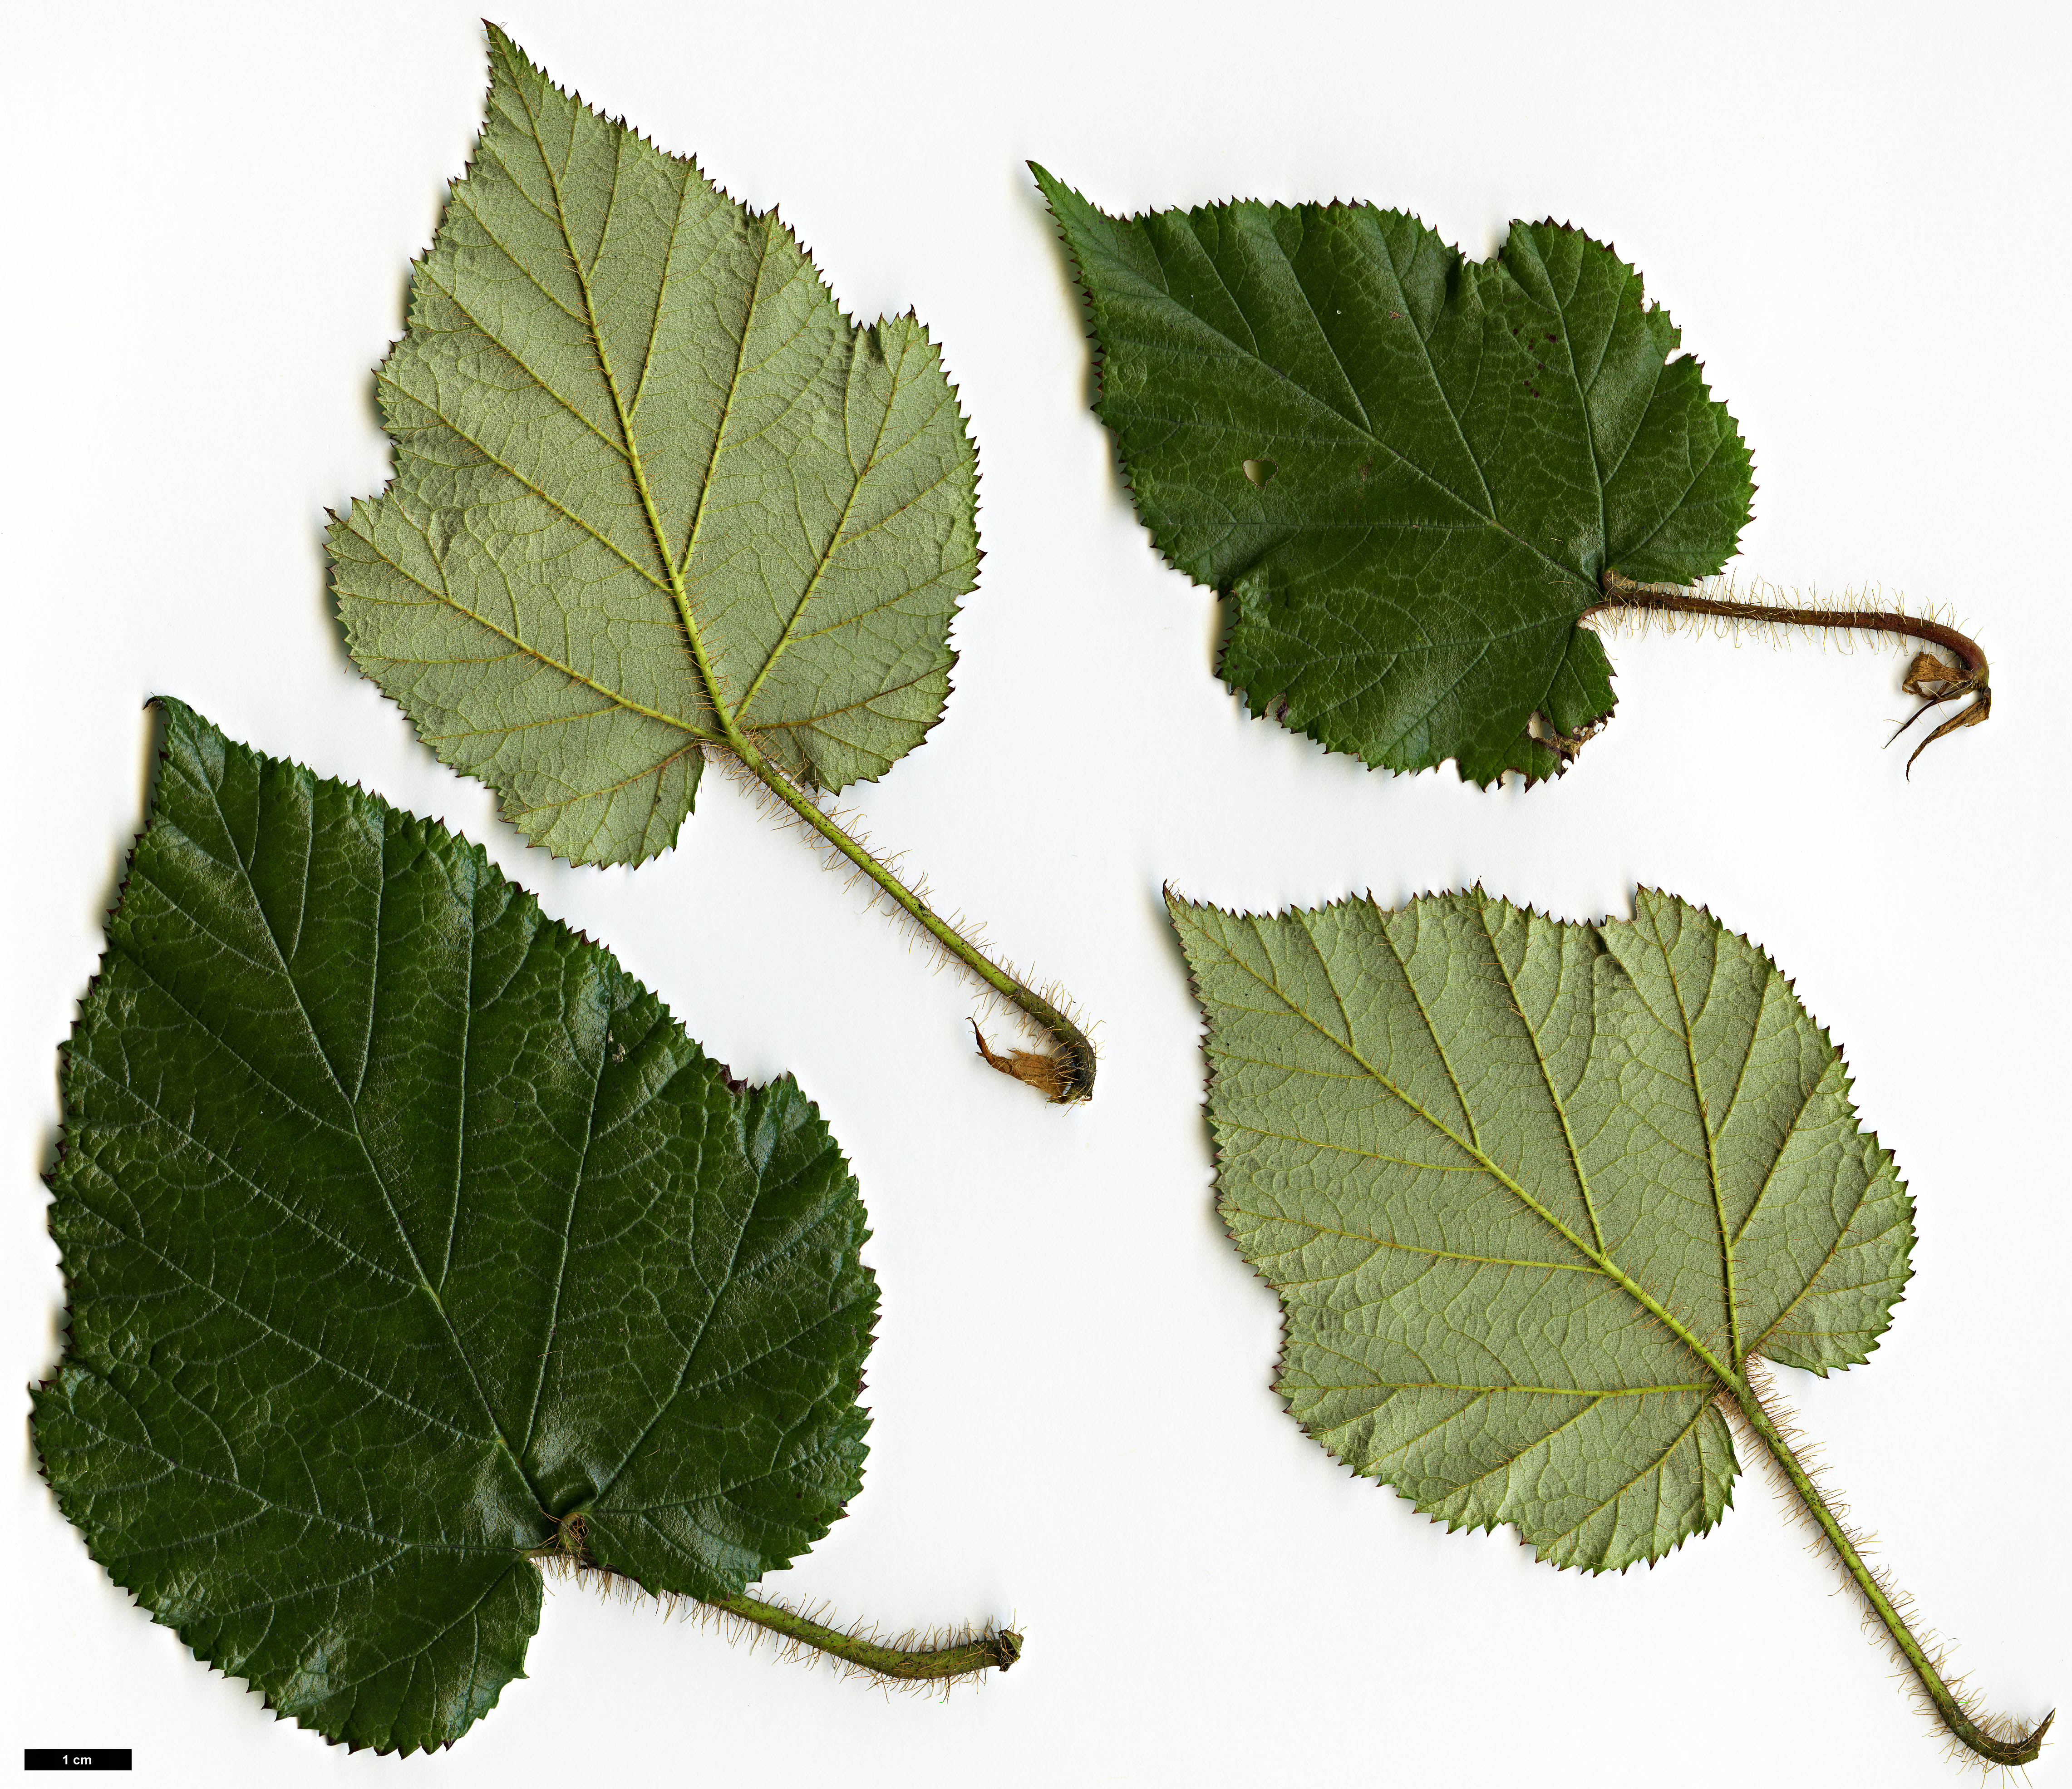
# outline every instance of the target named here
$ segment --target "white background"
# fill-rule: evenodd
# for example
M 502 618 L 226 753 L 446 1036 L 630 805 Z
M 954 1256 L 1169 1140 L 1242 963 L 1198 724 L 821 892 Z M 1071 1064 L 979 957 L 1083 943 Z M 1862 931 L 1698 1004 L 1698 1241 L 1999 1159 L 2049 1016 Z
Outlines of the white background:
M 9 6 L 0 445 L 8 677 L 0 709 L 4 1382 L 50 1369 L 63 1303 L 44 1224 L 57 1051 L 95 960 L 116 868 L 141 818 L 146 698 L 183 697 L 235 736 L 431 813 L 481 841 L 552 912 L 591 931 L 661 994 L 714 1055 L 762 1079 L 788 1067 L 821 1105 L 861 1177 L 883 1311 L 865 1489 L 827 1540 L 766 1591 L 908 1626 L 1013 1616 L 1024 1662 L 944 1703 L 778 1661 L 630 1606 L 554 1590 L 529 1676 L 453 1751 L 426 1760 L 348 1757 L 198 1664 L 91 1563 L 34 1474 L 24 1393 L 7 1392 L 0 1521 L 8 1536 L 0 1770 L 19 1745 L 130 1746 L 154 1783 L 1886 1784 L 1955 1780 L 1829 1564 L 1760 1477 L 1714 1532 L 1654 1569 L 1590 1580 L 1534 1564 L 1510 1533 L 1449 1535 L 1332 1462 L 1281 1411 L 1274 1304 L 1213 1215 L 1197 1022 L 1157 896 L 1178 890 L 1254 909 L 1368 890 L 1392 902 L 1478 878 L 1568 917 L 1626 912 L 1638 880 L 1706 902 L 1767 947 L 1848 1049 L 1864 1117 L 1897 1153 L 1920 1204 L 1916 1277 L 1867 1367 L 1785 1388 L 1882 1557 L 1996 1706 L 2032 1718 L 2071 1695 L 2064 764 L 2070 751 L 2066 14 L 2047 6 L 1231 4 L 961 7 L 513 0 L 499 18 L 557 76 L 761 207 L 779 201 L 838 294 L 861 315 L 915 307 L 943 343 L 980 446 L 985 559 L 946 721 L 880 784 L 854 792 L 867 831 L 1100 1023 L 1100 1092 L 1061 1112 L 972 1056 L 970 994 L 721 775 L 677 848 L 639 871 L 575 870 L 524 847 L 343 655 L 319 532 L 387 475 L 369 369 L 399 329 L 406 267 L 463 164 L 486 83 L 472 0 L 359 5 Z M 1211 595 L 1161 567 L 1120 493 L 1059 252 L 1022 160 L 1034 155 L 1109 208 L 1341 195 L 1415 209 L 1452 241 L 1489 252 L 1512 216 L 1552 215 L 1615 243 L 1670 308 L 1753 446 L 1761 488 L 1742 567 L 1836 591 L 1852 582 L 1950 605 L 1992 653 L 1999 708 L 1904 780 L 1897 652 L 1614 640 L 1621 704 L 1558 787 L 1495 792 L 1400 779 L 1248 718 L 1211 673 Z

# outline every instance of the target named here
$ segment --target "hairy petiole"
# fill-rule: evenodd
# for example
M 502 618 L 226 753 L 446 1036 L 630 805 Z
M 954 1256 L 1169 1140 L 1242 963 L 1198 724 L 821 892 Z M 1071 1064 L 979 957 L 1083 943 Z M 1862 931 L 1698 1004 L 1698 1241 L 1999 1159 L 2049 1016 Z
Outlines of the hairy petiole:
M 1901 687 L 1921 700 L 1921 706 L 1896 729 L 1888 744 L 1894 742 L 1932 709 L 1968 695 L 1973 701 L 1932 730 L 1915 747 L 1907 760 L 1907 773 L 1926 747 L 1958 730 L 1983 723 L 1991 714 L 1992 694 L 1987 656 L 1975 641 L 1951 626 L 1895 610 L 1740 600 L 1707 596 L 1701 588 L 1638 584 L 1607 570 L 1599 579 L 1605 598 L 1585 613 L 1585 617 L 1621 611 L 1712 618 L 1737 624 L 1882 635 L 1938 645 L 1954 655 L 1949 660 L 1923 651 L 1914 657 Z
M 723 1598 L 683 1598 L 700 1609 L 738 1619 L 775 1635 L 789 1645 L 824 1653 L 869 1676 L 892 1682 L 948 1684 L 993 1669 L 1007 1671 L 1020 1659 L 1023 1636 L 1015 1630 L 993 1627 L 945 1637 L 933 1643 L 904 1645 L 834 1627 L 791 1609 L 742 1594 Z M 577 1578 L 639 1590 L 637 1581 L 598 1563 L 588 1552 L 586 1517 L 576 1511 L 555 1519 L 553 1536 L 528 1555 L 545 1569 L 572 1573 Z M 666 1594 L 658 1600 L 671 1605 L 680 1600 Z

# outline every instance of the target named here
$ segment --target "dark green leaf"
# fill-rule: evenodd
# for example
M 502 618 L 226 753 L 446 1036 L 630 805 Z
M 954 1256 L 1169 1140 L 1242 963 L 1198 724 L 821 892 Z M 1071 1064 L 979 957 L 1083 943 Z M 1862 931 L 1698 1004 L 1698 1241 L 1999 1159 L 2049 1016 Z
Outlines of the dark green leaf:
M 51 1217 L 71 1294 L 68 1351 L 34 1403 L 36 1442 L 61 1506 L 112 1576 L 203 1657 L 331 1739 L 403 1752 L 451 1742 L 518 1674 L 539 1614 L 541 1548 L 621 1573 L 650 1590 L 722 1599 L 810 1547 L 859 1486 L 866 1418 L 855 1401 L 876 1304 L 858 1190 L 819 1115 L 790 1080 L 739 1090 L 606 951 L 544 916 L 471 845 L 360 792 L 231 742 L 189 709 L 168 701 L 163 772 L 64 1067 L 64 1124 Z
M 1455 758 L 1464 777 L 1487 783 L 1508 768 L 1549 775 L 1614 705 L 1608 660 L 1581 616 L 1604 598 L 1603 577 L 1684 583 L 1716 571 L 1733 553 L 1753 497 L 1750 455 L 1663 311 L 1645 302 L 1638 275 L 1608 248 L 1564 225 L 1515 224 L 1494 261 L 1470 263 L 1412 216 L 1367 205 L 1234 204 L 1113 218 L 1036 168 L 1084 285 L 1100 356 L 1099 413 L 1112 432 L 1140 515 L 1170 564 L 1231 598 L 1231 627 L 1220 671 L 1252 708 L 1375 766 L 1412 771 Z

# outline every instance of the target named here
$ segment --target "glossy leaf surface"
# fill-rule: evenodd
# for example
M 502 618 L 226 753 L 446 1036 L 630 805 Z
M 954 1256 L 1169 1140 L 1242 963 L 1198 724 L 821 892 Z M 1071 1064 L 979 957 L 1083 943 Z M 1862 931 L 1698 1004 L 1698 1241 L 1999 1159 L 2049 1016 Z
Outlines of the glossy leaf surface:
M 1369 205 L 1231 204 L 1115 218 L 1037 168 L 1086 294 L 1099 363 L 1098 413 L 1112 431 L 1140 516 L 1169 563 L 1230 598 L 1231 630 L 1219 669 L 1252 709 L 1375 766 L 1412 771 L 1455 759 L 1464 777 L 1486 783 L 1511 767 L 1544 777 L 1579 739 L 1614 707 L 1609 661 L 1581 616 L 1603 598 L 1603 575 L 1683 584 L 1718 570 L 1733 552 L 1753 497 L 1750 455 L 1665 311 L 1646 303 L 1638 275 L 1608 247 L 1554 223 L 1514 224 L 1498 257 L 1472 263 L 1412 216 Z
M 62 1507 L 111 1575 L 207 1661 L 252 1683 L 278 1711 L 349 1745 L 406 1751 L 450 1742 L 491 1708 L 520 1667 L 541 1608 L 539 1551 L 569 1553 L 656 1590 L 724 1598 L 811 1546 L 859 1486 L 866 1417 L 855 1402 L 876 1305 L 858 1190 L 824 1122 L 790 1079 L 740 1090 L 608 952 L 549 919 L 467 842 L 360 792 L 232 742 L 184 705 L 166 701 L 166 753 L 154 801 L 64 1061 L 64 1125 L 51 1215 L 71 1298 L 68 1352 L 35 1401 L 35 1439 Z

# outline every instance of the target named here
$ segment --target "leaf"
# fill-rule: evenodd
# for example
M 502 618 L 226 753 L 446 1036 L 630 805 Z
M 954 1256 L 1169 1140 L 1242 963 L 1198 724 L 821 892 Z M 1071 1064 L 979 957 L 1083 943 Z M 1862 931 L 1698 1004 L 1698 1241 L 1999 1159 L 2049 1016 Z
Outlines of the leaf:
M 1282 1293 L 1289 1330 L 1280 1386 L 1303 1425 L 1355 1470 L 1385 1480 L 1453 1528 L 1512 1522 L 1541 1558 L 1599 1570 L 1655 1558 L 1716 1521 L 1729 1503 L 1735 1456 L 1714 1399 L 1753 1354 L 1824 1372 L 1865 1359 L 1907 1279 L 1912 1209 L 1889 1154 L 1856 1126 L 1841 1057 L 1765 956 L 1685 903 L 1642 890 L 1633 921 L 1567 925 L 1476 893 L 1421 898 L 1392 913 L 1362 900 L 1268 919 L 1174 903 L 1171 908 L 1207 1014 L 1221 1208 L 1238 1247 Z
M 506 817 L 529 837 L 577 862 L 637 862 L 667 847 L 691 808 L 705 750 L 729 751 L 733 728 L 808 788 L 836 790 L 881 775 L 935 724 L 948 690 L 948 624 L 976 571 L 976 454 L 935 347 L 911 315 L 858 328 L 841 311 L 787 226 L 729 199 L 697 169 L 563 92 L 493 26 L 487 121 L 430 250 L 413 271 L 408 331 L 377 374 L 380 410 L 397 450 L 391 486 L 331 525 L 335 588 L 354 660 L 402 705 L 440 757 L 499 790 Z
M 1944 1685 L 1765 1408 L 1752 1376 L 1767 1361 L 1824 1375 L 1868 1359 L 1909 1278 L 1913 1207 L 1889 1154 L 1858 1123 L 1841 1055 L 1765 953 L 1698 907 L 1643 889 L 1631 921 L 1560 923 L 1476 891 L 1418 898 L 1392 912 L 1363 899 L 1268 918 L 1167 899 L 1207 1024 L 1208 1105 L 1221 1212 L 1240 1252 L 1280 1293 L 1286 1333 L 1276 1385 L 1305 1429 L 1355 1471 L 1388 1483 L 1450 1529 L 1512 1524 L 1540 1559 L 1596 1572 L 1654 1561 L 1716 1524 L 1730 1503 L 1738 1465 L 1725 1413 L 1734 1411 L 1776 1460 L 1959 1738 L 2002 1762 L 2033 1756 L 2041 1733 L 1995 1735 Z
M 1514 224 L 1497 257 L 1470 263 L 1413 216 L 1367 205 L 1238 203 L 1115 218 L 1034 167 L 1083 281 L 1100 360 L 1097 412 L 1112 431 L 1139 514 L 1170 564 L 1230 598 L 1231 627 L 1219 671 L 1251 707 L 1374 766 L 1412 771 L 1457 759 L 1462 776 L 1486 784 L 1513 767 L 1536 779 L 1556 772 L 1614 707 L 1609 662 L 1582 615 L 1605 600 L 1605 578 L 1685 583 L 1717 571 L 1733 554 L 1753 500 L 1750 455 L 1665 311 L 1645 302 L 1638 275 L 1607 247 L 1564 225 Z
M 445 762 L 495 787 L 505 817 L 529 839 L 578 863 L 639 863 L 670 845 L 691 808 L 706 755 L 736 762 L 943 947 L 1050 1034 L 1056 1048 L 1033 1080 L 1061 1102 L 1090 1094 L 1096 1056 L 1079 1026 L 935 913 L 812 798 L 882 775 L 937 722 L 949 689 L 948 624 L 976 570 L 976 453 L 935 346 L 912 314 L 859 327 L 843 313 L 787 226 L 729 199 L 697 171 L 560 88 L 491 25 L 489 111 L 474 158 L 412 282 L 408 329 L 376 376 L 380 410 L 397 450 L 390 486 L 330 524 L 335 589 L 351 653 Z
M 68 1352 L 35 1400 L 35 1439 L 61 1507 L 112 1577 L 208 1662 L 250 1681 L 278 1712 L 347 1745 L 405 1752 L 450 1743 L 491 1709 L 520 1666 L 540 1614 L 542 1551 L 623 1574 L 646 1590 L 722 1601 L 811 1547 L 859 1487 L 867 1418 L 856 1401 L 877 1303 L 857 1186 L 823 1121 L 790 1078 L 739 1089 L 607 952 L 549 919 L 467 842 L 372 796 L 229 741 L 190 709 L 169 700 L 162 779 L 64 1064 L 64 1122 L 51 1215 L 71 1295 Z

